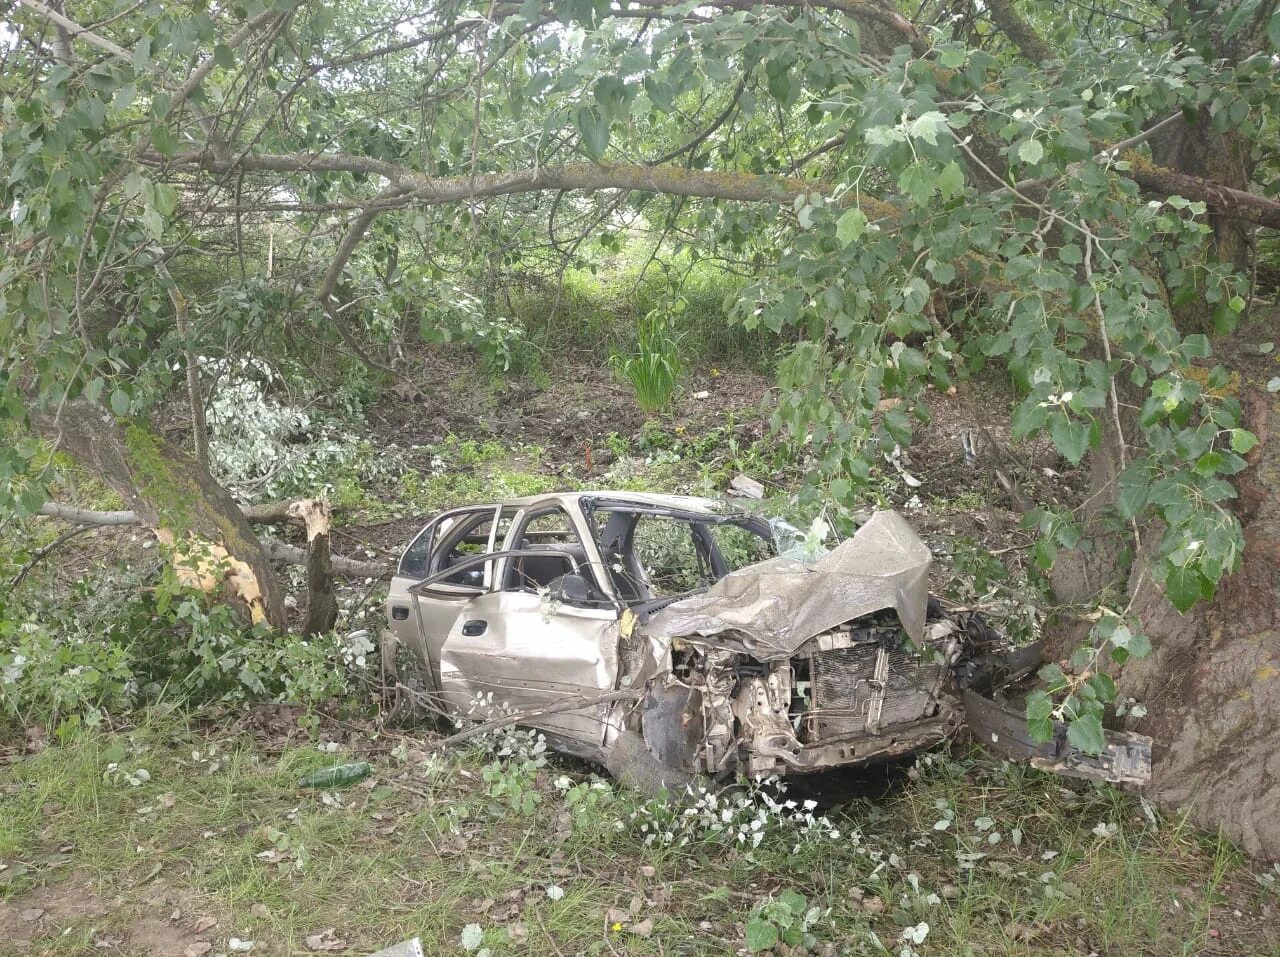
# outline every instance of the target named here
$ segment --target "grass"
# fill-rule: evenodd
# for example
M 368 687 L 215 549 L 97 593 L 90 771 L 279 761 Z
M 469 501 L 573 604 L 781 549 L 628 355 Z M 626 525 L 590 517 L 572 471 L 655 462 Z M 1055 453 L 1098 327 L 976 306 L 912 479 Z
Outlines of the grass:
M 745 281 L 708 261 L 695 262 L 685 253 L 668 258 L 666 270 L 650 260 L 652 247 L 642 243 L 628 243 L 619 253 L 599 256 L 596 262 L 566 269 L 559 285 L 553 280 L 545 285 L 511 289 L 511 308 L 543 356 L 565 349 L 589 350 L 595 355 L 631 351 L 636 343 L 636 325 L 653 309 L 665 309 L 678 297 L 688 304 L 671 329 L 681 341 L 681 354 L 688 364 L 707 363 L 730 355 L 754 367 L 767 368 L 783 338 L 762 329 L 748 330 L 728 319 L 725 305 L 736 297 Z
M 327 728 L 346 742 L 335 755 L 296 735 L 256 733 L 167 715 L 123 735 L 82 732 L 8 767 L 0 807 L 0 861 L 30 869 L 0 886 L 0 897 L 16 908 L 37 907 L 62 883 L 104 904 L 106 919 L 51 907 L 34 940 L 0 954 L 87 955 L 105 933 L 131 942 L 124 952 L 138 953 L 158 887 L 173 899 L 161 911 L 182 910 L 178 933 L 199 915 L 218 919 L 217 927 L 184 937 L 224 949 L 231 935 L 255 941 L 255 954 L 303 951 L 305 938 L 330 928 L 357 954 L 417 935 L 428 953 L 460 953 L 463 928 L 476 923 L 493 953 L 720 954 L 744 947 L 744 925 L 759 906 L 789 888 L 822 910 L 813 927 L 815 953 L 898 953 L 904 927 L 930 924 L 920 955 L 1073 952 L 1172 954 L 1211 952 L 1218 941 L 1232 953 L 1280 953 L 1258 915 L 1266 894 L 1232 846 L 1146 811 L 1136 799 L 1106 787 L 1067 787 L 1047 774 L 977 756 L 930 756 L 885 802 L 856 802 L 831 813 L 841 838 L 810 836 L 768 814 L 760 847 L 715 842 L 707 831 L 671 823 L 632 795 L 595 780 L 583 766 L 516 757 L 499 761 L 479 749 L 422 760 L 418 742 L 368 728 Z M 303 772 L 357 754 L 371 758 L 375 773 L 358 787 L 337 794 L 300 791 L 295 782 Z M 151 779 L 135 788 L 107 771 L 112 758 L 128 771 L 145 766 Z M 646 844 L 641 822 L 676 842 Z

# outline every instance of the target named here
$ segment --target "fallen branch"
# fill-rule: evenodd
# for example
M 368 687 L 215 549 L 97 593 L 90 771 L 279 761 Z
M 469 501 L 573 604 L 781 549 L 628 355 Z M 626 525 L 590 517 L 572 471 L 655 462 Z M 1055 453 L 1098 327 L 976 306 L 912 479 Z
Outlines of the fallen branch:
M 17 588 L 34 567 L 49 554 L 68 541 L 85 532 L 100 526 L 88 524 L 82 524 L 76 526 L 58 537 L 53 541 L 36 550 L 10 583 L 10 589 Z
M 96 511 L 47 501 L 40 507 L 39 514 L 90 527 L 143 525 L 137 514 L 131 511 Z M 333 573 L 347 577 L 383 579 L 391 576 L 393 565 L 369 562 L 333 555 L 331 559 Z M 260 540 L 266 553 L 273 561 L 306 566 L 308 550 L 261 536 Z M 263 524 L 297 520 L 286 513 L 290 503 L 273 503 L 268 505 L 241 507 L 250 523 Z
M 142 524 L 135 511 L 98 511 L 85 509 L 53 502 L 45 502 L 41 506 L 38 514 L 80 524 L 99 526 L 112 526 Z

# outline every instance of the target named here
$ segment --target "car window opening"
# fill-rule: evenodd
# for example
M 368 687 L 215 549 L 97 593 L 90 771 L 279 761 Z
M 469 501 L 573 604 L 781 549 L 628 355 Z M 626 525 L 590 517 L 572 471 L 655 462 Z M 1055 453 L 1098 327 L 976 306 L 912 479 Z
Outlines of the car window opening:
M 730 572 L 774 556 L 773 540 L 744 524 L 722 521 L 699 521 L 681 514 L 602 508 L 591 513 L 601 554 L 613 588 L 623 602 L 633 605 L 662 601 L 704 590 Z

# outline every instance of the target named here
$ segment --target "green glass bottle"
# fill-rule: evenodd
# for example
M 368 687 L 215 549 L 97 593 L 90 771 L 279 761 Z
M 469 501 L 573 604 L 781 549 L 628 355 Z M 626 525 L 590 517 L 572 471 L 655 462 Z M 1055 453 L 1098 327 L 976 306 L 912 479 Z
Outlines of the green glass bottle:
M 361 780 L 370 774 L 371 766 L 368 762 L 360 761 L 317 770 L 302 776 L 298 781 L 299 787 L 329 789 L 347 787 Z

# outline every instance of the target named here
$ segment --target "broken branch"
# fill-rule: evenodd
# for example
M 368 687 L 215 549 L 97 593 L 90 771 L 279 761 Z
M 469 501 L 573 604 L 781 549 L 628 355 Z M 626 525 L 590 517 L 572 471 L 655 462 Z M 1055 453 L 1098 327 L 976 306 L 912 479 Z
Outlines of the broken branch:
M 37 549 L 19 571 L 10 583 L 10 589 L 16 589 L 35 566 L 52 552 L 65 543 L 83 533 L 100 526 L 88 524 L 81 524 L 60 535 L 53 541 Z
M 96 511 L 47 501 L 41 506 L 38 514 L 90 527 L 138 525 L 144 524 L 137 514 L 131 511 Z M 382 579 L 390 576 L 392 569 L 390 564 L 367 562 L 332 554 L 330 558 L 333 573 L 348 577 Z M 242 506 L 241 510 L 251 524 L 271 524 L 300 518 L 288 514 L 287 510 L 292 503 L 274 503 L 260 506 Z M 308 550 L 265 537 L 259 538 L 268 557 L 275 561 L 304 566 L 308 565 Z

